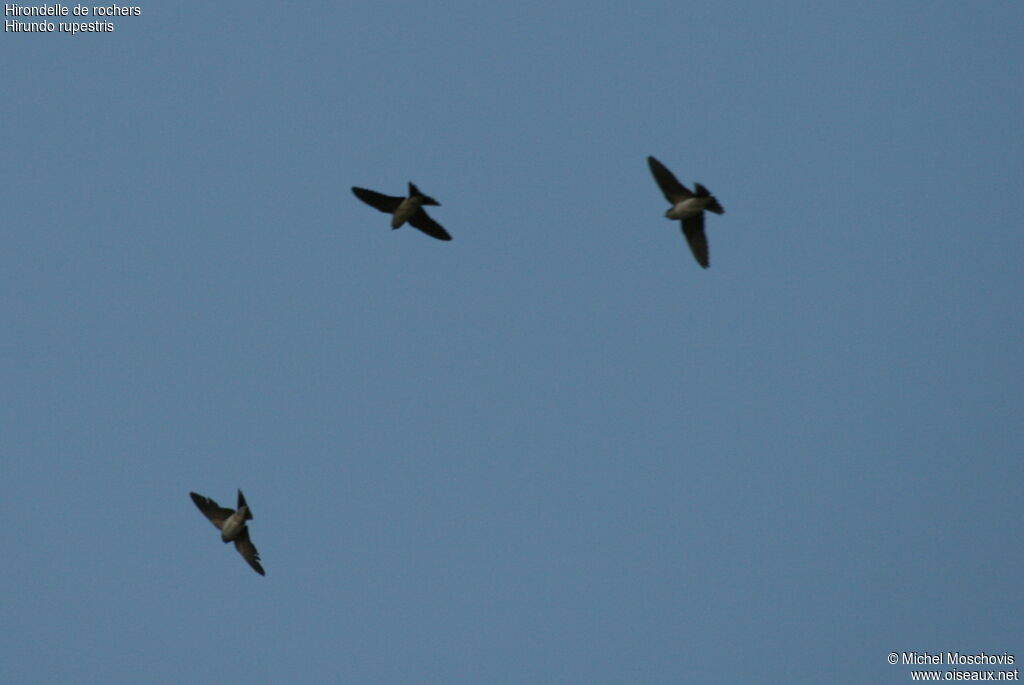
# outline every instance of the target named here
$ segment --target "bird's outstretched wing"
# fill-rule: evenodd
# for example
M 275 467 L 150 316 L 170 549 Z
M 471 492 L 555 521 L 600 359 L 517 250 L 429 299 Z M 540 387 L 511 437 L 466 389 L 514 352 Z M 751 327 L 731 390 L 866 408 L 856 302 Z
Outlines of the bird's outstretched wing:
M 397 209 L 405 198 L 389 196 L 367 189 L 356 187 L 352 187 L 352 192 L 361 200 L 372 207 L 386 213 L 392 213 Z
M 439 240 L 446 241 L 452 240 L 451 235 L 439 224 L 435 221 L 421 208 L 407 221 L 414 227 L 428 235 Z
M 234 511 L 220 507 L 214 500 L 198 494 L 194 492 L 190 492 L 190 496 L 192 500 L 199 509 L 213 524 L 216 528 L 221 529 L 225 521 Z
M 681 222 L 682 226 L 682 231 L 697 262 L 704 268 L 709 268 L 709 248 L 704 229 L 704 214 L 701 212 L 692 217 L 686 219 Z
M 671 171 L 652 156 L 647 157 L 649 167 L 655 179 L 667 200 L 674 206 L 677 203 L 693 196 L 693 193 L 680 183 Z
M 241 555 L 254 570 L 261 575 L 265 575 L 265 572 L 260 563 L 260 558 L 258 552 L 255 547 L 250 538 L 248 528 L 244 528 L 235 542 L 236 548 Z

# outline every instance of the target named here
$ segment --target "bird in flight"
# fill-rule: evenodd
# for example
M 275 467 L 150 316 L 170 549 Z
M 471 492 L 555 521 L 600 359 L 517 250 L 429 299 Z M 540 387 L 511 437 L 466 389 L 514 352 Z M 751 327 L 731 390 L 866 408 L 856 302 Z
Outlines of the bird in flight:
M 262 576 L 265 572 L 260 563 L 259 554 L 250 539 L 246 521 L 251 520 L 253 516 L 239 488 L 237 509 L 233 510 L 220 507 L 215 501 L 194 492 L 190 492 L 191 499 L 199 509 L 221 532 L 222 541 L 226 543 L 233 541 L 237 550 L 251 567 Z
M 389 196 L 367 189 L 352 186 L 352 191 L 360 200 L 382 212 L 392 214 L 391 227 L 396 230 L 406 222 L 428 235 L 439 240 L 448 241 L 452 239 L 449 233 L 423 210 L 424 205 L 440 206 L 439 202 L 421 193 L 413 183 L 409 181 L 408 188 L 408 197 L 399 197 Z
M 689 190 L 679 182 L 673 173 L 651 155 L 647 159 L 650 170 L 667 200 L 673 206 L 665 212 L 665 218 L 681 220 L 682 229 L 691 250 L 698 263 L 706 269 L 709 265 L 709 253 L 708 244 L 704 229 L 704 212 L 708 211 L 718 214 L 723 214 L 724 210 L 715 197 L 701 184 L 695 182 L 695 193 Z

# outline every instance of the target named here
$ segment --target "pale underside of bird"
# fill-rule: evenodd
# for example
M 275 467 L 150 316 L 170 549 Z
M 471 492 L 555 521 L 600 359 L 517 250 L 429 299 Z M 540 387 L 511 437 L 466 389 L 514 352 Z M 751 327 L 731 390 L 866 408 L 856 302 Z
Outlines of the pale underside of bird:
M 392 215 L 391 228 L 398 229 L 406 222 L 426 234 L 439 240 L 448 241 L 452 239 L 451 235 L 439 224 L 426 213 L 422 206 L 440 206 L 439 202 L 428 196 L 423 195 L 411 181 L 408 185 L 408 197 L 388 196 L 369 189 L 357 187 L 352 187 L 352 192 L 362 201 L 380 211 Z
M 648 166 L 665 197 L 672 206 L 665 214 L 667 218 L 681 221 L 682 231 L 697 262 L 704 268 L 709 267 L 709 250 L 704 228 L 704 212 L 708 211 L 718 214 L 723 214 L 724 210 L 715 197 L 701 184 L 695 182 L 695 192 L 692 192 L 680 183 L 672 172 L 652 156 L 648 156 Z
M 191 499 L 199 509 L 221 533 L 221 540 L 226 543 L 233 541 L 237 550 L 250 566 L 261 575 L 265 575 L 265 571 L 261 565 L 259 555 L 249 536 L 249 531 L 245 521 L 251 520 L 253 516 L 239 488 L 237 510 L 220 507 L 214 500 L 190 491 Z

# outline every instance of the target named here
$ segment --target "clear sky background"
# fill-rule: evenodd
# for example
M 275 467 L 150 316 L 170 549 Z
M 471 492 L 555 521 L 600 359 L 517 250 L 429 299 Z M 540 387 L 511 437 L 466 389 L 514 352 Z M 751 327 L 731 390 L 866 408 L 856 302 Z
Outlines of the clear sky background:
M 911 667 L 886 663 L 889 651 L 1023 653 L 1022 548 L 1024 281 L 1024 5 L 1017 2 L 508 2 L 149 2 L 106 35 L 2 35 L 4 235 L 0 252 L 0 580 L 3 590 L 0 683 L 906 683 Z M 712 268 L 699 269 L 645 164 L 654 154 L 689 185 L 698 180 L 718 196 L 727 214 L 707 217 Z M 191 504 L 190 489 L 233 507 L 237 487 L 246 492 L 267 577 L 255 574 Z M 410 179 L 443 204 L 430 212 L 455 238 L 440 243 L 358 202 L 350 185 L 401 195 Z

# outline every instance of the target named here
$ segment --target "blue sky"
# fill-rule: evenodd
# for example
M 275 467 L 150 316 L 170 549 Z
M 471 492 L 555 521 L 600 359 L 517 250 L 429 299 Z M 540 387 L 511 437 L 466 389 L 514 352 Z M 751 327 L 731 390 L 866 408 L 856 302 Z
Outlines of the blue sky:
M 889 651 L 1024 653 L 1020 585 L 1024 432 L 1022 231 L 1024 10 L 1019 3 L 355 3 L 147 3 L 108 35 L 4 35 L 2 313 L 0 488 L 4 638 L 0 643 L 2 683 L 488 683 L 909 682 L 910 666 L 886 664 Z M 716 193 L 727 214 L 707 218 L 712 268 L 698 268 L 645 164 L 647 154 Z M 430 213 L 455 236 L 450 244 L 401 228 L 351 195 L 353 184 L 398 195 L 410 180 L 442 203 Z M 189 502 L 191 489 L 228 505 L 244 489 L 267 576 L 255 575 Z

